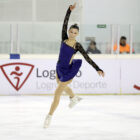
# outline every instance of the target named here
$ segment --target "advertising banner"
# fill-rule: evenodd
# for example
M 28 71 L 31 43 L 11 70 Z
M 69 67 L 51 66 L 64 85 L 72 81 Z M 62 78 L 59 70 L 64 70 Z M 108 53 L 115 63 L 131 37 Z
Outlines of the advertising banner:
M 8 60 L 0 60 L 0 94 L 4 95 L 25 94 L 53 94 L 57 86 L 56 79 L 56 66 L 57 60 L 55 59 L 30 59 L 12 60 L 6 59 Z M 73 89 L 74 93 L 83 94 L 90 94 L 119 93 L 120 91 L 120 68 L 119 63 L 117 60 L 113 59 L 95 59 L 94 61 L 104 70 L 105 74 L 105 78 L 100 77 L 94 68 L 90 65 L 84 60 L 83 59 L 82 66 L 70 85 L 69 86 Z
M 128 93 L 126 94 L 133 93 L 140 93 L 140 60 L 138 59 L 125 59 L 121 60 L 121 91 L 123 94 Z

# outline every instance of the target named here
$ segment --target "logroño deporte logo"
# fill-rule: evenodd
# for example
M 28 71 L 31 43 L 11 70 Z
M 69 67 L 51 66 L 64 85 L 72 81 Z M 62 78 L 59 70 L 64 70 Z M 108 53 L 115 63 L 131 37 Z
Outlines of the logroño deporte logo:
M 6 63 L 8 64 L 4 64 L 0 66 L 0 68 L 3 73 L 5 77 L 8 81 L 13 87 L 14 89 L 18 91 L 19 90 L 20 90 L 22 86 L 23 86 L 29 77 L 32 72 L 34 68 L 34 65 L 25 63 Z

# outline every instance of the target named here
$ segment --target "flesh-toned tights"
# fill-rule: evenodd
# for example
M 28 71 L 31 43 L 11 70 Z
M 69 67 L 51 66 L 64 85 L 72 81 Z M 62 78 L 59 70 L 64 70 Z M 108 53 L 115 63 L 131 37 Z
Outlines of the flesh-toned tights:
M 61 96 L 63 91 L 65 91 L 70 97 L 70 98 L 74 97 L 74 94 L 71 88 L 67 86 L 69 85 L 67 84 L 69 84 L 73 81 L 71 80 L 65 82 L 61 82 L 56 75 L 56 79 L 57 83 L 58 84 L 54 94 L 54 98 L 49 112 L 49 115 L 53 115 L 53 114 L 56 109 L 58 105 L 60 100 L 60 96 Z

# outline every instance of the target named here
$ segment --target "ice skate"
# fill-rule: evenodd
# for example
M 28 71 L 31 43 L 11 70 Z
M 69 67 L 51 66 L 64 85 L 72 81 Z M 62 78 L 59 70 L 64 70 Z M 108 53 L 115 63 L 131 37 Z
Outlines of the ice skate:
M 50 125 L 52 117 L 52 115 L 47 115 L 45 119 L 44 126 L 44 128 L 48 128 Z
M 73 98 L 70 98 L 70 101 L 69 108 L 72 108 L 78 103 L 82 100 L 82 98 L 78 96 L 74 96 Z

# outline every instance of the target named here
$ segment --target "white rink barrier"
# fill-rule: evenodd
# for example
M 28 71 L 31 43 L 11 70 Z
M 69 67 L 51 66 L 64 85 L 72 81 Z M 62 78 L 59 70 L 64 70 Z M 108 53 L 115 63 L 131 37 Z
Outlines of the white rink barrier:
M 69 86 L 73 89 L 74 93 L 81 94 L 140 94 L 140 55 L 91 55 L 91 58 L 104 70 L 105 74 L 104 78 L 100 77 L 93 67 L 87 63 L 81 56 L 77 55 L 77 58 L 82 58 L 83 60 L 82 66 L 76 77 L 74 78 L 72 83 Z M 1 55 L 0 58 L 0 95 L 33 95 L 31 94 L 37 95 L 41 95 L 50 94 L 54 93 L 57 85 L 56 80 L 56 64 L 58 55 L 51 55 L 47 56 L 41 55 L 42 56 L 27 55 L 21 56 L 21 60 L 12 60 L 8 59 L 9 56 Z

